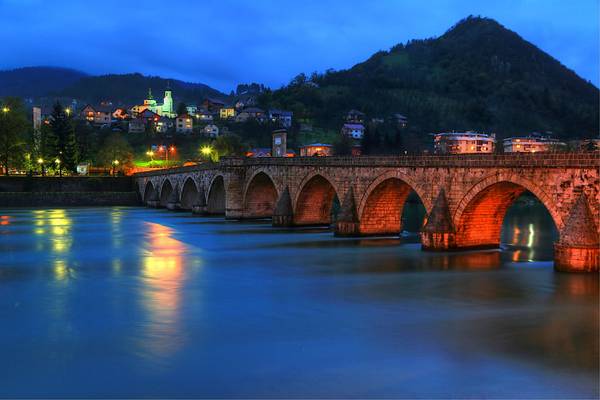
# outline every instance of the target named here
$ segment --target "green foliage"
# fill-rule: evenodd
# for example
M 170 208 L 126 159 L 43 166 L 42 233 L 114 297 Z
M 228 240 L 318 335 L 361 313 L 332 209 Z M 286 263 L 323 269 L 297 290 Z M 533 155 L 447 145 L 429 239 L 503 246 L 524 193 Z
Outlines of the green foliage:
M 0 104 L 0 162 L 6 175 L 10 174 L 8 169 L 23 161 L 23 148 L 26 142 L 27 120 L 22 102 L 17 98 L 5 98 Z
M 65 111 L 61 104 L 56 102 L 50 120 L 50 130 L 46 142 L 50 150 L 52 157 L 60 160 L 58 168 L 60 174 L 64 170 L 74 172 L 78 161 L 78 151 L 74 128 L 72 119 Z
M 346 135 L 339 135 L 338 140 L 334 142 L 333 149 L 334 155 L 341 156 L 348 156 L 352 154 L 353 140 Z
M 186 103 L 180 102 L 177 107 L 176 112 L 177 115 L 183 115 L 187 113 Z
M 246 149 L 241 139 L 238 135 L 232 134 L 226 134 L 220 136 L 214 140 L 212 144 L 213 152 L 211 154 L 213 158 L 213 161 L 218 161 L 220 157 L 229 156 L 240 156 L 244 155 Z
M 395 46 L 389 51 L 378 52 L 366 61 L 346 70 L 314 74 L 309 82 L 304 74 L 297 75 L 285 88 L 262 94 L 259 99 L 262 108 L 283 108 L 293 111 L 295 120 L 309 120 L 315 126 L 338 131 L 348 110 L 359 109 L 371 117 L 387 118 L 393 113 L 402 113 L 409 118 L 409 126 L 398 138 L 402 140 L 394 145 L 397 149 L 415 150 L 430 142 L 429 133 L 451 130 L 476 130 L 496 133 L 499 139 L 512 135 L 548 131 L 563 139 L 597 136 L 599 130 L 599 91 L 556 60 L 491 19 L 470 17 L 459 23 L 439 38 L 413 41 Z M 385 137 L 380 131 L 380 140 L 390 145 L 394 137 Z
M 111 167 L 116 159 L 119 163 L 119 165 L 132 165 L 133 151 L 127 140 L 119 133 L 112 133 L 103 142 L 97 157 L 97 161 L 100 166 Z

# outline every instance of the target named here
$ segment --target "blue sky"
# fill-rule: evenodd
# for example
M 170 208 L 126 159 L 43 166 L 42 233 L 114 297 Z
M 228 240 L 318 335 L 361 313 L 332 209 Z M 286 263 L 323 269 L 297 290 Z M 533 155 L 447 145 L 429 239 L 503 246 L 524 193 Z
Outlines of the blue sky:
M 411 39 L 439 36 L 457 21 L 470 14 L 491 17 L 558 59 L 581 76 L 599 86 L 599 0 L 504 0 L 355 1 L 345 0 L 298 1 L 154 0 L 134 2 L 123 0 L 76 1 L 72 0 L 0 0 L 0 21 L 4 37 L 0 48 L 0 69 L 39 65 L 72 67 L 92 74 L 136 72 L 204 83 L 227 92 L 240 83 L 256 81 L 275 88 L 285 84 L 297 73 L 346 68 L 366 59 L 373 53 Z

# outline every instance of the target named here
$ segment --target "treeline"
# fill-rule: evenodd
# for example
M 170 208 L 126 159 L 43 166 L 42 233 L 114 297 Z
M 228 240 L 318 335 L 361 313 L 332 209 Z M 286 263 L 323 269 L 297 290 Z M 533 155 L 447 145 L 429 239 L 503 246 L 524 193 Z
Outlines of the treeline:
M 375 54 L 366 61 L 347 70 L 298 75 L 286 86 L 278 90 L 264 92 L 259 98 L 262 108 L 276 107 L 292 110 L 295 118 L 331 129 L 338 129 L 346 112 L 351 109 L 361 110 L 369 117 L 385 118 L 394 112 L 408 116 L 410 134 L 422 136 L 425 142 L 428 133 L 456 130 L 475 130 L 487 133 L 496 133 L 499 138 L 536 132 L 549 132 L 561 139 L 590 138 L 599 135 L 599 92 L 595 86 L 579 77 L 556 60 L 493 20 L 469 16 L 439 38 L 412 41 Z

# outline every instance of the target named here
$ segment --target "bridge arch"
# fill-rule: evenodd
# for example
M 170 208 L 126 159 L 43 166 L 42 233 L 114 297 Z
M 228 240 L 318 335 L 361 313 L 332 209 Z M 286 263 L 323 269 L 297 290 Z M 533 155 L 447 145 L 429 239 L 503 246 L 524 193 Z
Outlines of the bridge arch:
M 496 247 L 500 245 L 500 237 L 504 218 L 508 209 L 519 196 L 528 191 L 533 194 L 544 206 L 550 215 L 556 227 L 559 232 L 562 226 L 562 219 L 557 208 L 548 194 L 536 184 L 526 178 L 516 175 L 502 174 L 500 173 L 483 179 L 473 186 L 460 201 L 453 218 L 456 229 L 456 246 L 461 247 Z
M 428 212 L 430 207 L 426 199 L 416 183 L 412 178 L 398 171 L 392 170 L 380 175 L 372 181 L 364 193 L 360 201 L 358 210 L 359 222 L 359 230 L 361 235 L 391 234 L 396 235 L 400 234 L 402 222 L 402 215 L 405 203 L 409 195 L 414 191 L 425 207 Z
M 173 190 L 173 186 L 168 178 L 163 181 L 160 192 L 159 203 L 161 207 L 166 207 L 168 202 L 169 197 L 171 194 Z
M 331 214 L 335 199 L 339 199 L 338 191 L 330 178 L 320 172 L 307 175 L 300 184 L 295 200 L 294 217 L 294 225 L 325 225 L 331 223 Z
M 226 192 L 225 181 L 224 176 L 219 174 L 213 177 L 210 184 L 209 189 L 207 200 L 207 214 L 216 214 L 218 215 L 225 214 L 226 202 Z
M 156 190 L 152 181 L 148 180 L 146 183 L 143 195 L 143 202 L 146 203 L 153 197 L 156 191 Z
M 272 217 L 273 213 L 278 197 L 278 192 L 272 178 L 263 170 L 260 170 L 255 172 L 245 187 L 243 198 L 243 216 L 251 218 L 263 218 Z
M 191 210 L 197 198 L 199 192 L 196 183 L 192 177 L 188 177 L 185 181 L 181 193 L 181 198 L 180 200 L 181 208 L 185 210 Z

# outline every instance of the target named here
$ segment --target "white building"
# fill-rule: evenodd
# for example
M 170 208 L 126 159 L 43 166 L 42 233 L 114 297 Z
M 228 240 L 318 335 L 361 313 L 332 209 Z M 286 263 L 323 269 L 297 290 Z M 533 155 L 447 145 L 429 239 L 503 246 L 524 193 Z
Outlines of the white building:
M 555 139 L 547 136 L 533 134 L 525 137 L 511 137 L 503 140 L 503 148 L 505 153 L 522 152 L 528 152 L 532 153 L 539 152 L 551 151 L 551 150 L 566 146 L 566 144 Z
M 205 126 L 203 130 L 205 134 L 212 138 L 215 138 L 219 136 L 219 127 L 213 124 L 209 124 Z
M 469 131 L 465 132 L 451 132 L 434 134 L 434 153 L 439 154 L 468 154 L 489 153 L 493 153 L 494 151 L 496 141 L 494 133 L 490 135 Z
M 188 134 L 192 133 L 193 129 L 193 119 L 190 115 L 186 114 L 182 114 L 176 118 L 176 132 L 179 133 L 184 134 Z
M 345 123 L 342 128 L 341 131 L 341 135 L 345 135 L 357 140 L 362 139 L 364 135 L 364 131 L 365 129 L 363 125 L 358 123 Z

